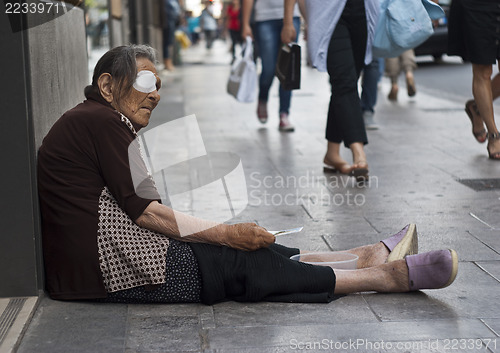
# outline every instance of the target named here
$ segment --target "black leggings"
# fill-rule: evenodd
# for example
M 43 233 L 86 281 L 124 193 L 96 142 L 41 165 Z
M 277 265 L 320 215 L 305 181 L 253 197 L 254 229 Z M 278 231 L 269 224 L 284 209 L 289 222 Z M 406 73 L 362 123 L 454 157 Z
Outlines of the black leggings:
M 329 302 L 333 300 L 336 277 L 331 267 L 315 266 L 292 260 L 290 256 L 298 254 L 300 250 L 275 244 L 270 247 L 251 252 L 236 250 L 228 247 L 205 244 L 187 243 L 171 240 L 166 263 L 166 282 L 160 285 L 136 287 L 108 294 L 107 298 L 95 300 L 101 302 L 138 303 L 161 303 L 200 302 L 210 304 L 230 300 L 245 302 L 267 301 L 290 302 Z
M 230 36 L 232 42 L 231 47 L 231 51 L 233 59 L 235 58 L 235 49 L 237 44 L 242 45 L 242 41 L 241 32 L 237 30 L 229 30 Z
M 361 105 L 357 86 L 357 82 L 364 64 L 367 39 L 367 30 L 364 0 L 348 0 L 342 14 L 330 40 L 327 58 L 327 69 L 332 87 L 326 131 L 326 140 L 340 144 L 343 140 L 346 147 L 355 142 L 360 142 L 364 144 L 368 142 L 362 114 Z
M 288 257 L 299 253 L 298 249 L 288 248 L 277 244 L 255 251 L 241 251 L 226 247 L 206 244 L 190 243 L 191 247 L 199 263 L 202 280 L 201 301 L 206 304 L 211 304 L 227 300 L 246 302 L 265 301 L 294 302 L 329 302 L 333 300 L 336 277 L 331 267 L 316 266 L 292 260 Z

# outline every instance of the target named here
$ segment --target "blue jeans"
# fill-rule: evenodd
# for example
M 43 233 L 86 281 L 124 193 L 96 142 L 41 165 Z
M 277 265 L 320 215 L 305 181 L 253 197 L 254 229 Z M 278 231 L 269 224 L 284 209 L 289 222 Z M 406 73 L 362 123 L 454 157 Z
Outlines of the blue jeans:
M 262 65 L 262 69 L 259 80 L 259 101 L 268 102 L 269 92 L 275 75 L 275 69 L 279 50 L 282 44 L 280 36 L 283 24 L 282 18 L 278 20 L 272 20 L 257 22 L 255 24 L 255 38 Z M 289 113 L 291 97 L 291 90 L 284 90 L 280 84 L 279 91 L 280 102 L 279 109 L 279 113 Z M 300 18 L 294 16 L 293 23 L 297 33 L 297 39 L 300 28 Z
M 366 111 L 374 112 L 374 108 L 376 104 L 377 98 L 377 89 L 378 83 L 383 72 L 384 59 L 380 58 L 374 58 L 370 64 L 366 65 L 363 69 L 362 89 L 361 100 L 361 107 L 363 112 Z
M 163 29 L 163 55 L 164 59 L 166 59 L 171 57 L 170 47 L 174 44 L 175 36 L 176 24 L 176 20 L 171 18 L 167 18 L 165 26 Z

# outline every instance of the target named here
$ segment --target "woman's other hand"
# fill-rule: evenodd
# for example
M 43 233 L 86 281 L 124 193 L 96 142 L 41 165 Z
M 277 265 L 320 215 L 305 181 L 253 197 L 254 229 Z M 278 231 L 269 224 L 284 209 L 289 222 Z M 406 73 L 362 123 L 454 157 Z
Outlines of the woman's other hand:
M 244 40 L 248 37 L 252 37 L 250 38 L 254 39 L 252 30 L 250 25 L 243 25 L 242 28 L 241 32 L 241 36 L 243 39 Z
M 292 23 L 285 23 L 283 26 L 281 33 L 281 39 L 282 43 L 289 44 L 287 43 L 295 42 L 297 36 L 295 28 L 292 21 Z

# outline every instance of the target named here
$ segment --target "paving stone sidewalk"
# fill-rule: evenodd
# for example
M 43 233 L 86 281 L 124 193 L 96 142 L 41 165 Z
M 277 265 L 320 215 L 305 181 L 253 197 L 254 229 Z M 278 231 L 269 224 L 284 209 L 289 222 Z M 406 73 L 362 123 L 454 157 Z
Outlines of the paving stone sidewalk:
M 273 86 L 269 106 L 270 117 L 267 125 L 260 124 L 255 115 L 255 104 L 238 103 L 225 92 L 230 60 L 225 44 L 218 42 L 210 53 L 202 46 L 190 48 L 183 56 L 184 65 L 175 72 L 164 76 L 161 102 L 154 114 L 150 129 L 177 118 L 195 114 L 206 152 L 230 152 L 240 158 L 246 179 L 248 206 L 231 221 L 254 221 L 271 230 L 303 226 L 303 232 L 278 237 L 279 243 L 314 250 L 341 250 L 378 241 L 411 222 L 418 224 L 420 252 L 450 247 L 458 251 L 460 261 L 459 272 L 455 283 L 447 289 L 403 294 L 362 293 L 343 297 L 329 304 L 244 303 L 227 302 L 211 306 L 193 304 L 163 305 L 133 305 L 62 302 L 43 297 L 17 352 L 222 352 L 382 352 L 500 352 L 500 192 L 498 180 L 480 180 L 500 178 L 500 164 L 488 160 L 485 146 L 474 142 L 463 108 L 463 102 L 443 99 L 420 90 L 415 98 L 410 99 L 401 94 L 398 104 L 390 104 L 381 93 L 375 114 L 380 130 L 369 132 L 367 151 L 371 177 L 370 184 L 358 187 L 350 178 L 323 174 L 322 162 L 326 146 L 324 133 L 329 97 L 328 75 L 303 66 L 302 89 L 293 93 L 290 119 L 296 127 L 294 134 L 278 132 L 278 108 L 277 85 Z M 382 80 L 381 92 L 388 92 L 388 82 Z M 344 150 L 345 158 L 350 160 L 349 152 Z

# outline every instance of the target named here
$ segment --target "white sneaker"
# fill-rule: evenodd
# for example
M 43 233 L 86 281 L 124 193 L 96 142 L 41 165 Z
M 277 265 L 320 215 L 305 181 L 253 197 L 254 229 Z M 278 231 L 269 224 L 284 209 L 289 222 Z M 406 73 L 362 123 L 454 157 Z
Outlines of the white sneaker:
M 259 100 L 257 108 L 257 116 L 259 121 L 263 124 L 264 124 L 267 122 L 268 118 L 267 106 L 267 102 L 261 101 Z
M 290 122 L 287 113 L 280 113 L 280 120 L 279 127 L 279 131 L 286 132 L 293 132 L 295 128 Z
M 374 113 L 370 111 L 364 111 L 363 113 L 363 117 L 365 125 L 365 128 L 368 130 L 378 130 L 379 128 L 374 119 Z

